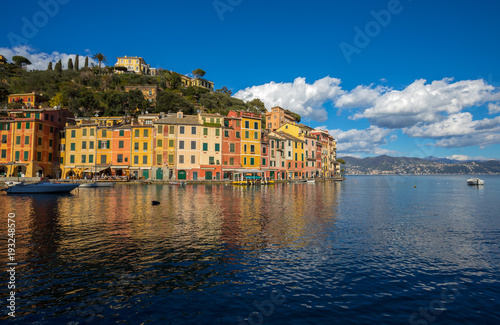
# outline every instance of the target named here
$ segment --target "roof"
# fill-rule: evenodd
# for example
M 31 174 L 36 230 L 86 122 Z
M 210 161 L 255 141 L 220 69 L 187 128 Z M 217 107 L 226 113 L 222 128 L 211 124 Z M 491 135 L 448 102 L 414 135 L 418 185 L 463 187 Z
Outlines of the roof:
M 168 116 L 155 121 L 153 122 L 156 124 L 164 124 L 183 125 L 202 125 L 198 119 L 198 116 L 192 116 L 188 115 L 181 118 L 179 118 L 175 115 L 176 116 Z

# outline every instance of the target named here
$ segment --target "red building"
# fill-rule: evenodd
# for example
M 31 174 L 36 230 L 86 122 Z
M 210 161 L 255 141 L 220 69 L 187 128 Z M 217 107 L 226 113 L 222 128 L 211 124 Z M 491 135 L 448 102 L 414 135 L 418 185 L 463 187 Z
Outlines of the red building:
M 8 95 L 8 103 L 21 103 L 25 106 L 29 108 L 36 108 L 45 103 L 48 101 L 48 98 L 40 94 L 32 93 L 26 93 L 24 94 L 14 94 Z
M 230 111 L 228 116 L 224 117 L 224 123 L 222 145 L 222 168 L 224 179 L 231 179 L 234 171 L 241 168 L 241 119 L 236 112 Z

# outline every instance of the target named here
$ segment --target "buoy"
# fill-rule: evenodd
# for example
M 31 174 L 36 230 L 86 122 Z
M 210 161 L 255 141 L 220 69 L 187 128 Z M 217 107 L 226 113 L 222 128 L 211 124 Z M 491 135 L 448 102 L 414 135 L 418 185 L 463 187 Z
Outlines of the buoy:
M 414 185 L 414 188 L 416 188 L 416 185 Z
M 152 201 L 152 205 L 160 205 L 160 202 L 158 201 Z

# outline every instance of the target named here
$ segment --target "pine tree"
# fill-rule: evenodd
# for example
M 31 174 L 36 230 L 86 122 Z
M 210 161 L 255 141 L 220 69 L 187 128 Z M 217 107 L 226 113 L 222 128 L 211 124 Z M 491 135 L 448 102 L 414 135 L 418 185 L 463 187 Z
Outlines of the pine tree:
M 52 62 L 49 62 L 47 69 L 48 70 L 53 70 Z
M 60 73 L 62 72 L 62 67 L 61 58 L 55 65 L 54 70 Z
M 73 68 L 73 63 L 72 58 L 69 58 L 68 61 L 67 69 L 69 70 L 73 70 L 74 66 Z
M 79 69 L 79 55 L 77 54 L 75 58 L 74 67 L 74 68 L 77 72 Z
M 89 67 L 89 64 L 88 55 L 85 59 L 85 63 L 84 67 L 87 68 Z

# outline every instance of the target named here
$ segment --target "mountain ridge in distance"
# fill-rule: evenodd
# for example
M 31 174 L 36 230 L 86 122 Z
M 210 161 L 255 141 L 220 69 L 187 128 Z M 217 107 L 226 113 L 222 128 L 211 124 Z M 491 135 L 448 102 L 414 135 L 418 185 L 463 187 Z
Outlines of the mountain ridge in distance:
M 415 175 L 438 174 L 500 174 L 500 160 L 476 161 L 462 161 L 431 156 L 423 158 L 409 157 L 395 157 L 384 155 L 364 158 L 358 158 L 350 156 L 340 157 L 347 163 L 341 166 L 345 171 L 345 175 L 366 174 L 404 174 Z

